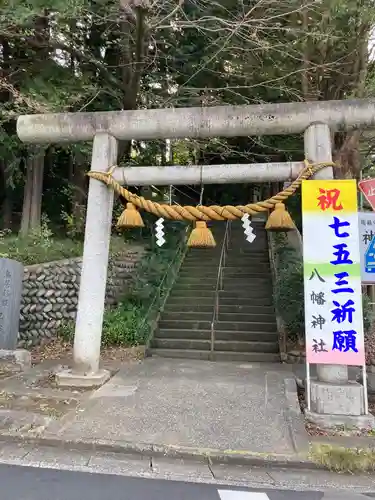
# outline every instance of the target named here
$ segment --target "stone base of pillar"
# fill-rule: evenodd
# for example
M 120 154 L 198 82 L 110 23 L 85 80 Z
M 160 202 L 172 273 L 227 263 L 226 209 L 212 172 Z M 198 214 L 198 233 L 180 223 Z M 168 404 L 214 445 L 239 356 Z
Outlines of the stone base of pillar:
M 30 352 L 24 349 L 8 350 L 0 349 L 0 368 L 5 371 L 11 371 L 9 372 L 17 371 L 23 371 L 28 370 L 31 366 L 31 356 Z
M 371 415 L 365 415 L 364 395 L 363 386 L 356 382 L 349 381 L 345 383 L 338 383 L 334 384 L 315 380 L 312 380 L 310 386 L 310 396 L 311 410 L 305 412 L 306 418 L 313 423 L 324 428 L 329 428 L 341 425 L 354 428 L 375 428 L 375 418 Z
M 100 387 L 109 380 L 110 376 L 110 372 L 107 370 L 100 370 L 97 372 L 87 373 L 83 373 L 77 372 L 71 369 L 67 369 L 56 373 L 55 378 L 56 382 L 59 387 L 91 388 Z
M 343 427 L 347 429 L 369 429 L 367 430 L 375 429 L 375 419 L 372 414 L 355 416 L 345 415 L 319 414 L 315 412 L 309 411 L 306 408 L 305 412 L 305 416 L 306 420 L 316 425 L 322 429 L 327 429 L 325 430 L 333 429 L 339 427 Z

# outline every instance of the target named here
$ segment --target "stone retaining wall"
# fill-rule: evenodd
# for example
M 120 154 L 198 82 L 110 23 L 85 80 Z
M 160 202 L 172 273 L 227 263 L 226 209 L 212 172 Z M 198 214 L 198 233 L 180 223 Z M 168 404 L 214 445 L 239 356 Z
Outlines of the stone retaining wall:
M 75 319 L 78 300 L 78 291 L 82 262 L 82 258 L 73 258 L 64 260 L 35 265 L 24 268 L 23 288 L 21 307 L 19 334 L 19 347 L 28 347 L 39 344 L 45 340 L 54 336 L 63 322 Z M 114 305 L 125 291 L 132 272 L 144 253 L 144 248 L 133 245 L 126 248 L 122 253 L 110 258 L 107 283 L 106 298 L 107 305 Z

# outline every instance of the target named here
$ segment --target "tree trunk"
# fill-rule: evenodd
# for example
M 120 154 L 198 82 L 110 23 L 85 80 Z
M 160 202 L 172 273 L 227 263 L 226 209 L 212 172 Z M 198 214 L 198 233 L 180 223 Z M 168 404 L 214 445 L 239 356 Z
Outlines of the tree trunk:
M 73 155 L 72 153 L 70 160 L 70 180 L 73 190 L 71 202 L 71 213 L 75 226 L 75 228 L 78 234 L 83 234 L 85 225 L 85 216 L 87 193 L 88 179 L 85 173 L 85 166 L 83 158 L 80 158 L 80 155 Z
M 26 164 L 26 178 L 24 190 L 24 198 L 22 215 L 20 232 L 20 236 L 24 237 L 31 233 L 40 231 L 41 225 L 41 216 L 42 194 L 44 171 L 45 148 L 40 148 L 30 154 Z
M 13 190 L 11 186 L 10 172 L 7 168 L 5 160 L 0 160 L 0 168 L 2 176 L 3 191 L 2 212 L 2 229 L 11 229 L 12 225 L 13 203 Z

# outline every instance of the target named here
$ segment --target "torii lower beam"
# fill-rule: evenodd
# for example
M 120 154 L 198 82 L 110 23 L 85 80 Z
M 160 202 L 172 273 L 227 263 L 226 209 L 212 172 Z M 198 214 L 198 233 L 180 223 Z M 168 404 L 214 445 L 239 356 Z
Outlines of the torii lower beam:
M 266 163 L 244 164 L 208 165 L 195 165 L 183 166 L 179 165 L 167 166 L 118 167 L 113 172 L 113 178 L 122 185 L 133 186 L 146 186 L 153 185 L 157 186 L 176 185 L 224 184 L 230 183 L 267 182 L 287 181 L 296 179 L 298 175 L 304 167 L 304 162 L 286 162 L 284 163 Z
M 225 106 L 205 108 L 186 108 L 87 113 L 70 113 L 20 116 L 17 122 L 18 137 L 24 142 L 38 144 L 72 142 L 93 140 L 92 170 L 106 171 L 117 162 L 118 140 L 134 140 L 223 137 L 296 134 L 307 131 L 307 140 L 314 144 L 314 149 L 326 152 L 326 146 L 329 142 L 329 131 L 375 127 L 375 99 L 274 104 L 229 107 Z M 100 385 L 110 376 L 99 368 L 101 335 L 107 272 L 113 193 L 101 182 L 90 178 L 83 259 L 74 343 L 74 370 L 60 374 L 57 381 L 64 385 Z M 332 168 L 328 167 L 319 173 L 325 177 L 332 177 Z M 234 177 L 228 169 L 224 182 L 233 182 Z M 307 158 L 316 162 L 319 155 L 310 158 L 307 147 Z M 328 155 L 324 153 L 324 160 L 328 160 Z

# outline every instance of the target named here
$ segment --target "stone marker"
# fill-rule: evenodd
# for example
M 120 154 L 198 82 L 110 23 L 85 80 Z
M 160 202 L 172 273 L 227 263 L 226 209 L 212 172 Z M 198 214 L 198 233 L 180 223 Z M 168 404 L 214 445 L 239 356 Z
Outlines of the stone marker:
M 17 345 L 19 326 L 21 296 L 22 292 L 23 266 L 20 262 L 13 260 L 4 258 L 0 258 L 0 349 L 11 350 L 16 349 Z

